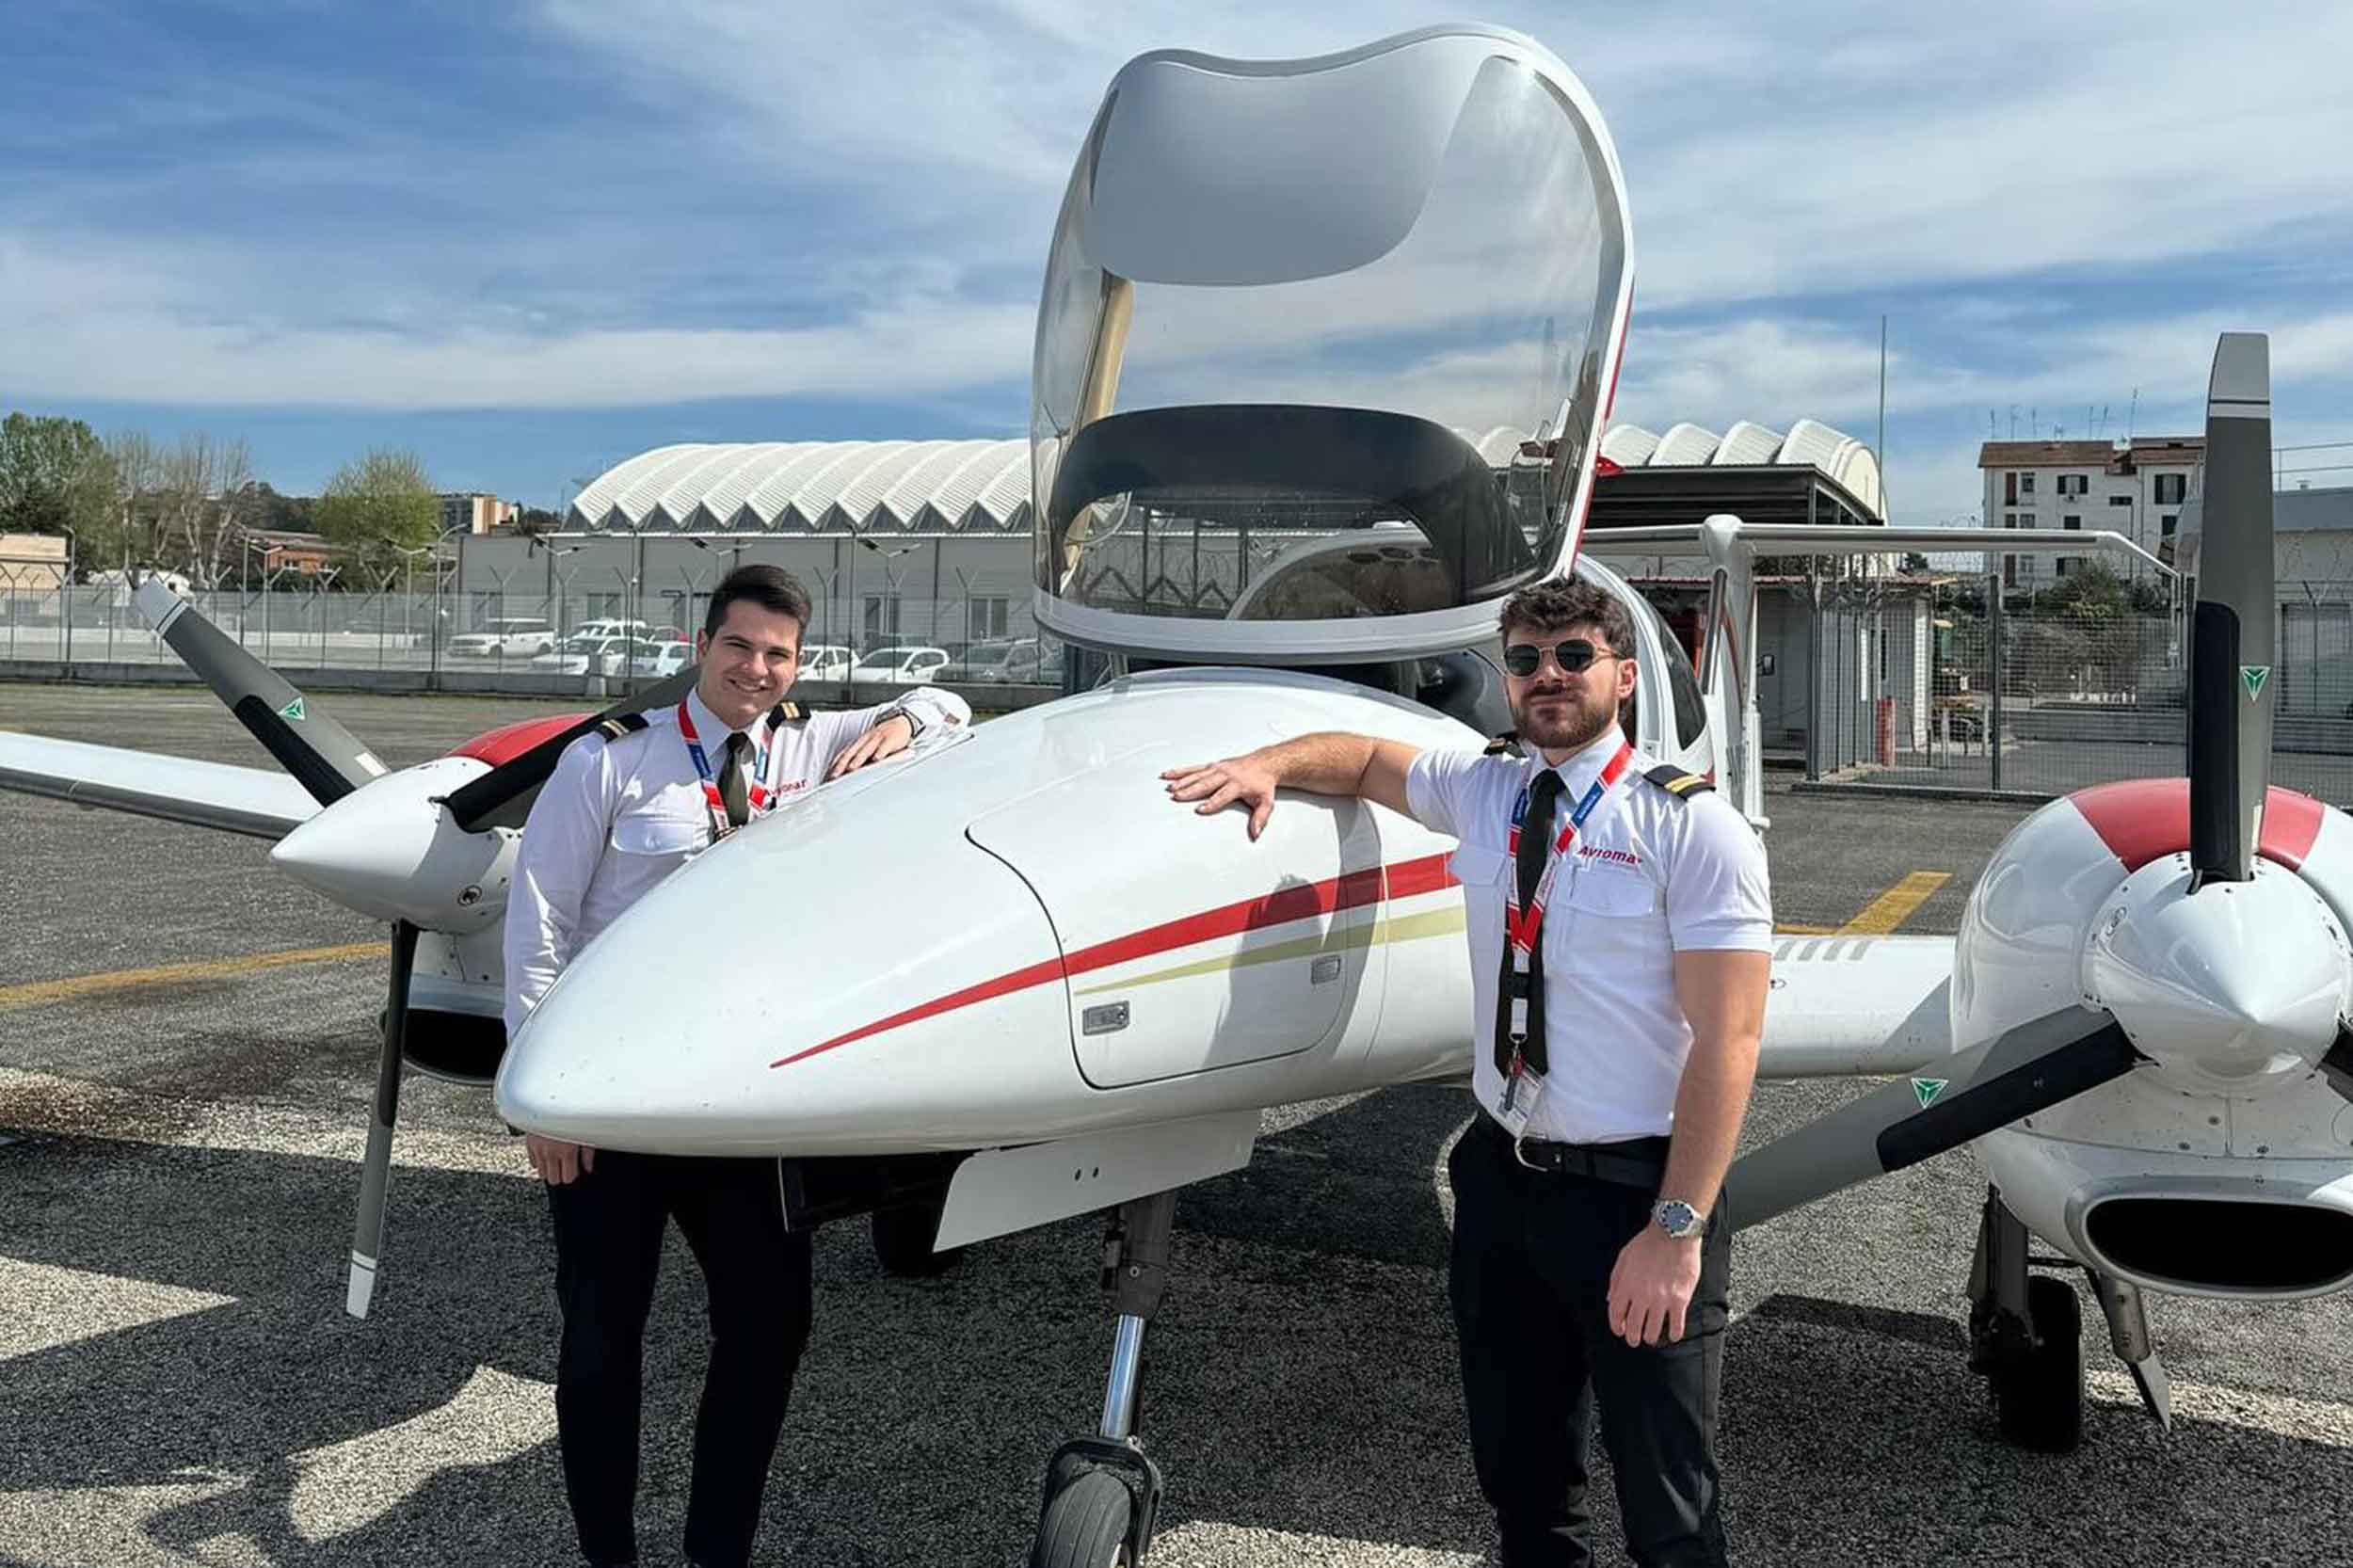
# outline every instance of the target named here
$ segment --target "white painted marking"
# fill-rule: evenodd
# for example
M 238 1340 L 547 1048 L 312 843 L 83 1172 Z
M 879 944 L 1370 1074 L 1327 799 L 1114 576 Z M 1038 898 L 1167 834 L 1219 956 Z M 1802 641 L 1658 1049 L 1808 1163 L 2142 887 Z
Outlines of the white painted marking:
M 0 1362 L 233 1303 L 234 1298 L 104 1273 L 0 1257 Z

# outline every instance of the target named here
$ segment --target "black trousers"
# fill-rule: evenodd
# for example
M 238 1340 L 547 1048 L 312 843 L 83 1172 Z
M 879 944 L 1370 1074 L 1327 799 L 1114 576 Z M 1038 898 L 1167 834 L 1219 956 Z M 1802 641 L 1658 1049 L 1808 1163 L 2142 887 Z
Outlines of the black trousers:
M 1482 1115 L 1449 1157 L 1456 1209 L 1450 1275 L 1474 1458 L 1481 1491 L 1497 1514 L 1503 1568 L 1562 1568 L 1592 1563 L 1586 1457 L 1596 1394 L 1630 1554 L 1644 1568 L 1721 1567 L 1726 1561 L 1714 1445 L 1728 1303 L 1730 1236 L 1721 1202 L 1703 1243 L 1702 1271 L 1682 1340 L 1631 1348 L 1608 1326 L 1608 1285 L 1621 1249 L 1648 1224 L 1657 1193 L 1642 1188 L 1529 1169 L 1515 1160 L 1507 1138 Z
M 677 1219 L 708 1284 L 712 1352 L 696 1421 L 684 1550 L 700 1568 L 741 1568 L 748 1561 L 767 1476 L 812 1315 L 809 1236 L 785 1230 L 777 1160 L 662 1158 L 600 1150 L 592 1171 L 549 1191 L 557 1253 L 557 1287 L 563 1320 L 555 1403 L 566 1483 L 584 1554 L 592 1565 L 630 1563 L 636 1556 L 633 1511 L 639 1463 L 641 1349 L 667 1219 Z

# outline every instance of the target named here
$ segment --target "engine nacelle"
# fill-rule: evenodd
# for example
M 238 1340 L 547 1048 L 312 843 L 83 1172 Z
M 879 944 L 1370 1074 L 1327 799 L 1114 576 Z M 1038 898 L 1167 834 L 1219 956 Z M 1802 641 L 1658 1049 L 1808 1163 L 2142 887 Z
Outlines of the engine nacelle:
M 2201 1296 L 2292 1299 L 2329 1294 L 2353 1283 L 2353 1170 L 2345 1160 L 2221 1160 L 2200 1154 L 2107 1146 L 2042 1135 L 2031 1122 L 1987 1136 L 1977 1147 L 2005 1204 L 2038 1235 L 2090 1267 L 2153 1289 Z

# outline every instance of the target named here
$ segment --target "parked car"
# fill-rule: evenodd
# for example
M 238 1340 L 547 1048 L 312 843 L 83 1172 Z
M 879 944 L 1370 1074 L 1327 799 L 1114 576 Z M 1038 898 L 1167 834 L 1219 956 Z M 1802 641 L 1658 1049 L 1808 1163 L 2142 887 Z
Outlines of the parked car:
M 967 680 L 981 684 L 1035 684 L 1059 685 L 1063 680 L 1064 664 L 1062 644 L 1046 645 L 1040 638 L 1020 638 L 1005 646 L 1004 651 L 988 663 L 973 666 Z
M 644 639 L 650 636 L 648 625 L 640 619 L 597 618 L 577 624 L 573 629 L 572 636 L 592 635 L 601 637 L 627 636 Z
M 855 682 L 908 685 L 920 684 L 938 678 L 938 672 L 950 661 L 946 650 L 936 647 L 903 647 L 876 649 L 863 656 L 852 668 L 848 679 Z
M 1001 664 L 1016 644 L 1012 638 L 969 643 L 961 658 L 953 659 L 940 670 L 937 679 L 950 682 L 972 681 L 984 679 L 977 673 Z
M 602 636 L 592 633 L 578 633 L 554 649 L 532 658 L 531 666 L 535 672 L 572 675 L 593 673 L 610 676 L 623 673 L 640 657 L 650 658 L 656 646 L 642 639 L 624 636 Z
M 836 645 L 808 645 L 802 648 L 797 680 L 818 682 L 838 682 L 847 680 L 853 661 L 849 648 Z
M 680 639 L 644 644 L 652 650 L 633 658 L 632 662 L 632 673 L 638 675 L 664 678 L 676 674 L 696 662 L 693 645 Z
M 452 655 L 487 657 L 506 656 L 529 656 L 551 651 L 556 645 L 555 633 L 545 620 L 537 618 L 496 618 L 484 622 L 474 630 L 451 637 L 447 649 Z

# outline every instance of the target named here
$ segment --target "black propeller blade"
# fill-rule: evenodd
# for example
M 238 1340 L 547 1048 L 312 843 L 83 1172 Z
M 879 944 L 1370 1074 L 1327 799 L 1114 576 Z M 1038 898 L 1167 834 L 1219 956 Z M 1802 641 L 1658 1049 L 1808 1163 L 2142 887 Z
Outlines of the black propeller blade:
M 2275 694 L 2276 608 L 2268 343 L 2262 334 L 2224 333 L 2219 339 L 2211 373 L 2203 475 L 2195 560 L 2196 590 L 2186 708 L 2192 865 L 2197 884 L 2251 878 L 2267 790 Z
M 698 666 L 689 666 L 674 676 L 573 726 L 455 791 L 445 802 L 456 824 L 467 831 L 481 831 L 499 826 L 521 827 L 537 788 L 549 777 L 565 748 L 605 720 L 617 715 L 669 706 L 682 699 L 698 679 Z
M 316 708 L 295 687 L 221 632 L 157 579 L 152 577 L 137 590 L 136 605 L 157 632 L 229 707 L 233 714 L 321 806 L 329 805 L 389 770 L 368 748 Z
M 2116 1078 L 2143 1060 L 2109 1014 L 2077 1007 L 2032 1020 L 1925 1072 L 1901 1078 L 1737 1160 L 1727 1178 L 1736 1225 L 1753 1225 L 1859 1182 L 1920 1162 Z
M 377 1277 L 383 1247 L 391 1155 L 402 1075 L 411 977 L 420 930 L 404 920 L 392 923 L 386 1011 L 382 1022 L 378 1073 L 362 1170 L 362 1183 L 347 1280 L 346 1312 L 355 1319 L 367 1317 Z

